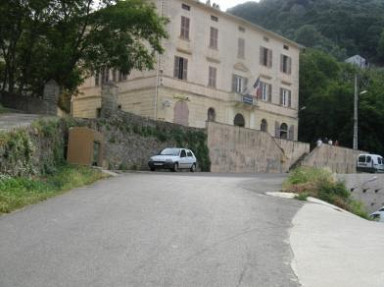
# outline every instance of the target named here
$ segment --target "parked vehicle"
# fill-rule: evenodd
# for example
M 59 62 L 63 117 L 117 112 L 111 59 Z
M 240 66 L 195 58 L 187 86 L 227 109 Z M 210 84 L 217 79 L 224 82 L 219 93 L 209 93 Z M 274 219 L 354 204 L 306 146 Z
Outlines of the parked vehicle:
M 384 172 L 384 160 L 382 156 L 375 154 L 360 154 L 357 161 L 356 170 L 359 172 L 368 172 L 373 173 Z
M 370 214 L 370 217 L 374 220 L 382 222 L 384 222 L 384 205 L 383 207 L 376 211 Z
M 157 169 L 169 169 L 176 172 L 181 169 L 188 169 L 192 172 L 196 172 L 197 162 L 196 158 L 194 154 L 190 149 L 182 148 L 165 148 L 157 155 L 151 157 L 148 163 L 149 167 L 151 171 L 155 171 Z

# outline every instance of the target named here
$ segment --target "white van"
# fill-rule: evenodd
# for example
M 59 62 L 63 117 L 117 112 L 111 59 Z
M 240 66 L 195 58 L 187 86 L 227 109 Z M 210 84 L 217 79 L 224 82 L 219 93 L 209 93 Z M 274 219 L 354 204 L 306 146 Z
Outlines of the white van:
M 375 154 L 360 154 L 358 157 L 356 169 L 359 172 L 368 172 L 373 173 L 384 172 L 384 160 L 382 156 Z

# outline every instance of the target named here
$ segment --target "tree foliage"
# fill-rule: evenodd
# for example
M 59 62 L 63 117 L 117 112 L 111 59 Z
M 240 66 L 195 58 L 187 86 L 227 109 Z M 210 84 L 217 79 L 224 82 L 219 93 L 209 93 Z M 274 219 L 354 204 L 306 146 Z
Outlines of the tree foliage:
M 34 95 L 41 95 L 44 84 L 53 78 L 63 90 L 74 92 L 83 79 L 91 73 L 103 67 L 119 69 L 124 73 L 128 73 L 133 69 L 149 69 L 153 67 L 155 60 L 154 54 L 163 52 L 160 42 L 166 35 L 165 26 L 166 20 L 158 15 L 153 4 L 145 0 L 105 0 L 101 1 L 91 0 L 43 0 L 27 1 L 9 0 L 0 2 L 0 77 L 2 90 L 12 93 Z
M 296 41 L 308 47 L 317 48 L 331 54 L 339 59 L 344 59 L 348 56 L 359 54 L 371 61 L 384 62 L 378 55 L 377 49 L 381 32 L 384 26 L 384 2 L 379 0 L 341 0 L 337 1 L 327 0 L 262 0 L 258 3 L 254 2 L 249 2 L 235 7 L 229 10 L 230 13 L 244 18 L 248 20 Z
M 335 58 L 316 50 L 307 49 L 301 56 L 300 65 L 300 107 L 307 107 L 300 112 L 299 140 L 314 144 L 318 138 L 327 138 L 339 141 L 342 146 L 352 147 L 353 137 L 353 109 L 354 87 L 354 76 L 358 74 L 359 90 L 366 90 L 366 93 L 359 95 L 358 113 L 359 117 L 358 125 L 359 131 L 359 149 L 384 154 L 384 135 L 381 130 L 384 120 L 384 70 L 376 68 L 361 70 L 349 64 L 337 62 Z

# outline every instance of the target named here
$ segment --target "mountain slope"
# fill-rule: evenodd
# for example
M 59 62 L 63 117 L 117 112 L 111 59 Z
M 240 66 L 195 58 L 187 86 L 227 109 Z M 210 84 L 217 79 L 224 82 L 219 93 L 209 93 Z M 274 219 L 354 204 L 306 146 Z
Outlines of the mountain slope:
M 381 33 L 384 40 L 384 1 L 380 0 L 263 0 L 259 3 L 253 2 L 249 2 L 237 6 L 228 10 L 228 12 L 269 29 L 298 42 L 303 45 L 320 49 L 332 54 L 340 59 L 357 54 L 377 62 L 384 62 L 384 56 L 377 52 Z

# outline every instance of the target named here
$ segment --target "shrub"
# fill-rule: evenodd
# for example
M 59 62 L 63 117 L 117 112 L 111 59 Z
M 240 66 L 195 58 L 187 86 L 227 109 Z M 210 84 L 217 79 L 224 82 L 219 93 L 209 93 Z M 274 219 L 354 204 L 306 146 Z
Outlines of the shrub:
M 344 182 L 336 180 L 336 179 L 330 170 L 326 169 L 300 167 L 291 172 L 288 178 L 283 185 L 283 191 L 297 193 L 296 199 L 305 200 L 309 196 L 315 197 L 349 211 L 364 218 L 368 218 L 368 215 L 361 202 L 356 201 L 352 199 L 350 193 L 347 189 Z

